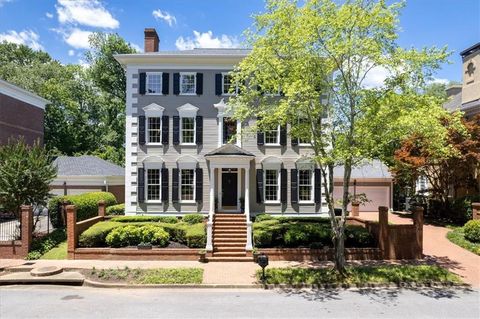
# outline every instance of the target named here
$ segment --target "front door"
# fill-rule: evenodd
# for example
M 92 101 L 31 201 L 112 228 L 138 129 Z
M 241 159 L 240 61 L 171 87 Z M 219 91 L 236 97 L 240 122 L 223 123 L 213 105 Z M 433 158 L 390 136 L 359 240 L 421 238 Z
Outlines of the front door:
M 238 175 L 237 177 L 237 172 L 222 172 L 222 207 L 231 206 L 237 207 L 237 181 Z

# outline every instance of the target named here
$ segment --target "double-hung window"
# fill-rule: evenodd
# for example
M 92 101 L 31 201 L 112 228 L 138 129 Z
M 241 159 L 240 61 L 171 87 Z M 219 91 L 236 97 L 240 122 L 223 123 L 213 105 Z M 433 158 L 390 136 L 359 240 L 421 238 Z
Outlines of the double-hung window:
M 314 191 L 313 182 L 313 170 L 307 169 L 309 170 L 301 169 L 299 170 L 298 171 L 298 189 L 299 201 L 302 202 L 313 202 L 313 189 Z
M 159 169 L 146 169 L 146 187 L 147 201 L 151 201 L 152 202 L 161 200 L 160 196 L 161 192 L 161 170 Z
M 161 142 L 161 132 L 162 134 L 161 127 L 162 118 L 160 117 L 147 117 L 147 124 L 148 122 L 147 129 L 148 143 L 151 144 L 160 144 Z
M 195 142 L 195 117 L 182 117 L 181 120 L 181 143 L 184 144 L 194 144 Z
M 267 169 L 263 172 L 265 172 L 265 184 L 264 188 L 265 192 L 265 201 L 266 203 L 271 202 L 278 202 L 279 200 L 279 188 L 280 190 L 279 183 L 280 179 L 279 178 L 279 170 L 273 169 Z
M 181 181 L 180 185 L 181 201 L 188 202 L 194 201 L 195 199 L 195 170 L 193 169 L 181 169 L 180 172 L 181 176 L 180 177 L 180 181 Z
M 278 126 L 274 129 L 266 130 L 265 133 L 265 145 L 279 145 L 280 141 L 280 126 Z
M 160 72 L 150 72 L 146 74 L 146 94 L 151 95 L 161 95 L 162 93 L 162 73 Z
M 298 140 L 300 145 L 307 146 L 311 146 L 311 142 L 312 142 L 310 135 L 311 129 L 310 131 L 308 120 L 304 118 L 300 118 L 302 119 L 299 119 L 299 126 L 301 135 Z
M 180 94 L 183 95 L 195 95 L 196 93 L 196 73 L 192 72 L 187 72 L 189 73 L 183 72 L 185 73 L 180 73 Z
M 230 74 L 226 73 L 222 73 L 222 94 L 225 95 L 230 95 L 237 94 L 238 92 L 238 85 L 237 85 L 233 82 L 233 78 Z

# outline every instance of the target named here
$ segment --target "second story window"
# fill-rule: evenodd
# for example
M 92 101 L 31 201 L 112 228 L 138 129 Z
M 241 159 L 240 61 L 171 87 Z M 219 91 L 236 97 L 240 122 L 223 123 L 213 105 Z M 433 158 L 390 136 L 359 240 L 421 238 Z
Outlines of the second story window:
M 194 144 L 195 142 L 195 118 L 193 117 L 182 117 L 181 120 L 181 143 L 184 144 Z
M 233 82 L 233 77 L 227 73 L 222 73 L 222 95 L 228 95 L 237 94 L 238 92 L 238 86 L 234 83 Z
M 158 95 L 162 94 L 162 73 L 160 72 L 150 72 L 146 74 L 146 94 L 154 95 Z
M 147 120 L 148 124 L 147 129 L 148 143 L 156 144 L 157 143 L 161 143 L 161 132 L 162 134 L 161 127 L 161 117 L 148 117 Z
M 268 145 L 279 145 L 280 141 L 279 143 L 280 137 L 279 138 L 280 132 L 280 126 L 278 126 L 274 129 L 266 130 L 265 133 L 265 144 Z
M 223 144 L 232 143 L 236 143 L 237 125 L 237 121 L 233 119 L 228 117 L 224 117 L 223 120 Z
M 185 95 L 195 95 L 196 93 L 196 73 L 180 73 L 180 94 Z

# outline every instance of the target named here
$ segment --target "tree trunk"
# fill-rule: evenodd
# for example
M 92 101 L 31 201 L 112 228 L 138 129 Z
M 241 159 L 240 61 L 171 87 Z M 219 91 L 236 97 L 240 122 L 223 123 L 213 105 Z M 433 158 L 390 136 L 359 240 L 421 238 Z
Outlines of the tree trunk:
M 334 254 L 335 268 L 339 275 L 343 278 L 347 276 L 345 265 L 346 264 L 345 259 L 345 247 L 344 234 L 343 227 L 339 226 L 335 231 L 333 240 L 334 244 Z

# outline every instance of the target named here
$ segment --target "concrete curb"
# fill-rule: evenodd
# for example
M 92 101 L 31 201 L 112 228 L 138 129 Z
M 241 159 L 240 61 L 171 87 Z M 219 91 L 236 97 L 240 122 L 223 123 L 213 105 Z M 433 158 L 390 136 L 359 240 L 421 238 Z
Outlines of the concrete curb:
M 263 285 L 259 284 L 134 284 L 112 283 L 106 283 L 85 279 L 83 284 L 84 286 L 100 288 L 128 288 L 132 289 L 143 288 L 178 288 L 182 289 L 189 288 L 207 288 L 240 289 L 263 288 Z

